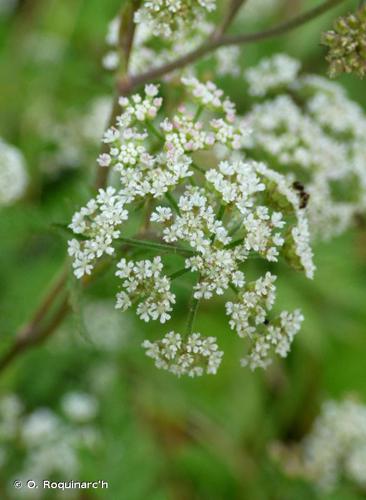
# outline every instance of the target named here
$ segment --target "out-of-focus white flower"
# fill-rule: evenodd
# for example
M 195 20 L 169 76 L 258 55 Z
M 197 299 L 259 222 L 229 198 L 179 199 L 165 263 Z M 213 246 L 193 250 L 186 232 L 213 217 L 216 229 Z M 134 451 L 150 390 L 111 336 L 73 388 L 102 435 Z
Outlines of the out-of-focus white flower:
M 346 399 L 340 402 L 334 401 L 328 401 L 323 404 L 320 415 L 316 419 L 310 432 L 303 440 L 298 451 L 299 455 L 299 466 L 296 472 L 314 483 L 322 490 L 331 491 L 335 489 L 341 478 L 346 478 L 358 485 L 362 489 L 366 489 L 366 406 L 352 399 Z
M 118 68 L 120 62 L 119 55 L 117 51 L 109 51 L 108 53 L 104 55 L 102 63 L 104 68 L 108 70 L 114 70 Z
M 88 394 L 80 392 L 71 392 L 64 395 L 61 401 L 61 405 L 64 412 L 67 417 L 71 420 L 78 422 L 86 422 L 94 419 L 97 414 L 98 408 L 98 404 L 95 398 Z
M 83 336 L 79 336 L 79 342 L 90 342 L 99 350 L 112 353 L 120 350 L 131 330 L 131 319 L 126 315 L 122 315 L 116 310 L 112 301 L 106 300 L 93 300 L 85 305 L 83 309 L 83 319 L 89 339 L 85 340 Z
M 25 159 L 20 151 L 14 147 L 6 143 L 0 138 L 0 205 L 10 205 L 18 199 L 22 197 L 28 185 L 28 175 L 26 169 Z
M 192 22 L 197 23 L 201 21 L 208 12 L 215 10 L 216 6 L 216 0 L 146 0 L 140 9 L 135 13 L 135 22 L 139 24 L 144 23 L 148 24 L 156 36 L 161 36 L 165 38 L 170 38 L 176 35 L 176 33 L 187 32 L 190 28 Z
M 61 423 L 58 417 L 50 410 L 46 408 L 41 408 L 34 412 L 24 420 L 22 431 L 22 438 L 28 446 L 35 445 L 43 441 L 55 439 L 56 434 Z
M 300 68 L 300 63 L 296 60 L 284 54 L 278 54 L 270 58 L 264 59 L 255 67 L 251 68 L 246 71 L 246 78 L 249 84 L 249 93 L 254 96 L 263 96 L 272 91 L 292 83 L 297 76 Z
M 246 137 L 245 150 L 256 158 L 262 158 L 273 168 L 288 176 L 289 180 L 295 181 L 299 195 L 306 208 L 312 234 L 317 237 L 328 238 L 340 233 L 352 224 L 355 215 L 364 213 L 366 208 L 366 116 L 359 105 L 350 100 L 341 86 L 316 75 L 297 76 L 299 63 L 281 55 L 266 60 L 247 72 L 247 78 L 253 95 L 259 95 L 267 99 L 255 105 L 243 120 L 243 127 L 251 127 L 252 134 Z M 267 72 L 272 68 L 274 72 Z
M 5 418 L 11 418 L 14 426 L 14 432 L 8 434 L 5 439 L 1 436 L 3 446 L 0 450 L 0 460 L 5 467 L 14 467 L 13 451 L 17 450 L 17 465 L 19 469 L 14 476 L 14 480 L 20 481 L 25 485 L 30 479 L 40 485 L 45 478 L 61 477 L 65 481 L 73 479 L 80 473 L 81 465 L 80 451 L 90 450 L 100 443 L 100 437 L 99 433 L 92 423 L 96 416 L 98 407 L 95 398 L 89 394 L 76 392 L 65 395 L 61 402 L 68 419 L 48 408 L 38 408 L 29 414 L 24 411 L 23 406 L 17 396 L 13 395 L 6 396 L 0 399 L 0 429 Z M 8 498 L 18 497 L 18 493 L 22 496 L 33 498 L 41 498 L 39 490 L 36 495 L 31 495 L 35 488 L 23 488 L 15 491 L 12 482 Z

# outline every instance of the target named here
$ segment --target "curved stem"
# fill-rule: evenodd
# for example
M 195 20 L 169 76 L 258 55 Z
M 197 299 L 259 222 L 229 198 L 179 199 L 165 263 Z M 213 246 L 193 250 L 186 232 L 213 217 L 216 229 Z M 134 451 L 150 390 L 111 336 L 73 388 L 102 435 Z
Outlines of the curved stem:
M 261 32 L 244 35 L 235 35 L 223 37 L 222 42 L 222 46 L 237 44 L 250 43 L 263 40 L 281 35 L 286 33 L 301 26 L 325 13 L 332 8 L 345 1 L 346 0 L 328 0 L 320 5 L 294 18 L 284 22 L 275 27 Z
M 29 348 L 40 343 L 54 332 L 69 311 L 70 307 L 66 293 L 62 301 L 54 311 L 52 316 L 47 323 L 46 321 L 49 311 L 54 307 L 64 291 L 66 287 L 68 268 L 67 262 L 63 267 L 59 276 L 34 314 L 30 322 L 18 332 L 12 344 L 8 350 L 0 359 L 0 372 L 10 365 L 17 357 Z M 135 24 L 133 21 L 134 12 L 139 6 L 142 0 L 132 0 L 131 4 L 127 10 L 123 7 L 120 14 L 121 20 L 121 28 L 119 36 L 119 44 L 122 56 L 124 59 L 124 71 L 127 71 L 129 61 L 132 48 L 135 30 Z M 117 88 L 113 102 L 112 108 L 107 128 L 113 125 L 120 111 L 118 100 L 121 90 Z M 108 175 L 108 169 L 98 167 L 95 185 L 96 189 L 105 187 Z M 101 153 L 106 146 L 107 145 L 103 144 Z M 84 284 L 86 284 L 91 280 L 85 280 Z
M 230 26 L 240 9 L 247 0 L 231 0 L 231 2 L 223 21 L 221 25 L 220 24 L 214 33 L 213 32 L 212 39 L 220 38 L 227 30 Z
M 48 323 L 42 327 L 38 324 L 33 325 L 32 327 L 28 326 L 23 330 L 23 334 L 18 336 L 7 352 L 5 354 L 0 360 L 0 373 L 11 364 L 13 360 L 29 348 L 34 346 L 42 342 L 53 333 L 63 320 L 70 308 L 69 302 L 67 297 L 65 297 L 52 316 L 52 317 Z
M 204 43 L 201 46 L 176 60 L 161 66 L 147 71 L 139 75 L 123 79 L 119 83 L 119 88 L 121 93 L 131 92 L 137 87 L 193 63 L 199 59 L 209 54 L 215 50 L 221 47 L 233 45 L 241 45 L 261 41 L 270 38 L 282 35 L 318 17 L 339 4 L 346 0 L 327 0 L 322 4 L 294 18 L 279 24 L 279 25 L 264 31 L 240 35 L 233 35 L 227 36 L 223 35 L 217 36 L 212 36 Z
M 133 0 L 129 4 L 122 7 L 120 14 L 120 23 L 119 40 L 118 44 L 120 51 L 122 62 L 121 61 L 122 80 L 127 74 L 128 68 L 130 60 L 135 32 L 134 14 L 141 4 L 141 0 Z M 121 113 L 121 108 L 119 104 L 119 98 L 123 93 L 120 88 L 120 86 L 117 81 L 117 88 L 113 100 L 111 112 L 108 121 L 106 130 L 115 124 L 117 116 Z M 98 166 L 97 171 L 95 185 L 96 189 L 105 188 L 107 181 L 109 172 L 109 168 L 104 167 L 102 168 Z M 101 153 L 107 153 L 109 148 L 108 144 L 102 142 Z
M 170 275 L 169 276 L 170 280 L 172 280 L 172 281 L 190 272 L 190 269 L 186 268 L 183 268 L 175 272 Z

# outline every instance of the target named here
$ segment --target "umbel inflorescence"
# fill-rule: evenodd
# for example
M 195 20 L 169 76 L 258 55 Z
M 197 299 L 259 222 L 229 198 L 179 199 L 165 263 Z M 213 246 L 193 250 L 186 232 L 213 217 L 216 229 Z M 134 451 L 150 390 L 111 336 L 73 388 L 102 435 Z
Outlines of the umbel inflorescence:
M 350 99 L 340 85 L 317 75 L 300 74 L 301 64 L 283 53 L 261 61 L 256 67 L 248 69 L 245 75 L 249 85 L 249 93 L 258 101 L 243 119 L 243 126 L 252 128 L 252 134 L 246 137 L 244 148 L 248 156 L 264 161 L 272 168 L 286 175 L 303 194 L 303 204 L 308 204 L 306 209 L 313 237 L 328 238 L 340 233 L 353 223 L 357 216 L 366 212 L 366 172 L 364 167 L 366 158 L 366 116 L 361 107 Z
M 324 33 L 321 40 L 324 45 L 328 47 L 328 53 L 326 58 L 329 63 L 329 73 L 332 78 L 342 73 L 354 73 L 363 78 L 366 73 L 366 4 L 364 4 L 354 13 L 340 17 L 334 22 L 333 29 Z
M 195 279 L 187 330 L 183 333 L 170 331 L 159 342 L 145 341 L 144 347 L 157 366 L 177 374 L 194 376 L 217 371 L 223 355 L 216 339 L 194 332 L 194 319 L 199 302 L 223 295 L 231 328 L 248 341 L 248 349 L 241 363 L 254 369 L 268 366 L 273 355 L 286 356 L 293 338 L 299 329 L 303 318 L 300 312 L 272 314 L 276 293 L 276 276 L 268 272 L 254 280 L 248 280 L 245 272 L 246 262 L 254 256 L 273 263 L 282 258 L 311 279 L 314 271 L 307 220 L 299 194 L 282 174 L 270 169 L 263 163 L 248 159 L 240 150 L 248 140 L 249 129 L 240 125 L 233 103 L 211 82 L 203 83 L 192 77 L 181 79 L 186 95 L 185 103 L 168 113 L 164 111 L 164 104 L 156 85 L 146 85 L 144 94 L 120 99 L 121 113 L 102 139 L 109 149 L 97 159 L 101 168 L 109 168 L 119 181 L 102 190 L 74 215 L 70 226 L 76 237 L 68 243 L 75 274 L 78 278 L 91 274 L 98 260 L 107 255 L 119 259 L 115 275 L 121 280 L 121 287 L 117 294 L 116 306 L 124 311 L 134 306 L 141 320 L 165 323 L 170 320 L 176 300 L 172 287 L 172 282 L 187 273 L 193 273 Z M 158 255 L 151 258 L 134 259 L 122 249 L 127 246 L 139 246 Z M 140 209 L 144 211 L 144 224 L 133 239 L 128 223 Z M 172 269 L 168 257 L 172 253 L 183 258 L 181 269 Z
M 83 458 L 95 452 L 96 447 L 101 445 L 101 437 L 96 425 L 96 418 L 98 414 L 98 402 L 91 394 L 79 392 L 70 392 L 64 394 L 60 402 L 60 411 L 45 407 L 34 408 L 30 413 L 26 412 L 22 400 L 15 394 L 2 395 L 0 402 L 0 434 L 1 438 L 0 459 L 2 470 L 15 480 L 24 480 L 24 484 L 31 478 L 40 485 L 45 478 L 61 477 L 70 480 L 81 474 Z M 20 495 L 31 498 L 43 498 L 47 495 L 46 490 L 39 492 L 35 489 L 27 488 Z M 13 486 L 14 480 L 9 482 L 6 498 L 19 498 L 18 490 Z
M 0 137 L 0 206 L 5 206 L 10 205 L 23 196 L 28 185 L 28 176 L 26 168 L 25 160 L 21 152 L 16 148 L 6 143 Z
M 336 489 L 337 485 L 343 478 L 357 485 L 361 490 L 366 491 L 366 406 L 358 401 L 348 398 L 341 401 L 326 401 L 322 406 L 320 414 L 316 419 L 310 431 L 298 446 L 291 449 L 284 447 L 277 447 L 277 455 L 286 472 L 292 475 L 300 476 L 314 483 L 321 493 L 329 493 Z
M 152 32 L 165 38 L 169 38 L 179 32 L 187 32 L 190 28 L 192 23 L 199 23 L 203 19 L 205 14 L 216 9 L 216 0 L 146 0 L 141 7 L 135 14 L 135 23 L 143 23 L 150 27 Z

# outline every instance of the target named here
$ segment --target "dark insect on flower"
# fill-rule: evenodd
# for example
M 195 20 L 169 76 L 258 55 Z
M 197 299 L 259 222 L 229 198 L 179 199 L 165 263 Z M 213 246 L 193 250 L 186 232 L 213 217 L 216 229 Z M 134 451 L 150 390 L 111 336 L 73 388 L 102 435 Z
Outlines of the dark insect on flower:
M 304 191 L 300 193 L 300 209 L 305 209 L 308 204 L 308 203 L 310 196 L 307 192 Z
M 295 190 L 303 192 L 304 191 L 304 187 L 302 183 L 298 181 L 294 181 L 292 185 Z
M 300 200 L 300 208 L 306 208 L 308 204 L 310 196 L 305 190 L 304 185 L 300 183 L 302 182 L 296 181 L 292 183 L 292 187 L 298 191 L 298 193 Z
M 304 209 L 307 206 L 310 196 L 305 190 L 305 189 L 302 183 L 298 181 L 294 181 L 292 185 L 292 186 L 298 193 L 300 199 L 300 203 L 299 205 L 300 209 Z

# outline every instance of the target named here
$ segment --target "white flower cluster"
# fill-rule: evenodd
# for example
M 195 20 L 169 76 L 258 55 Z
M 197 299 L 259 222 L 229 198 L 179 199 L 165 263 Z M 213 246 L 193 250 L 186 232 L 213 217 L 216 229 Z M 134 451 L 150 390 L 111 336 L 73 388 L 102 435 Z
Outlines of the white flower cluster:
M 313 234 L 325 238 L 330 237 L 343 231 L 351 224 L 355 214 L 364 212 L 366 205 L 366 171 L 364 167 L 366 158 L 366 116 L 360 107 L 349 99 L 342 88 L 337 84 L 328 82 L 325 78 L 314 76 L 298 76 L 299 63 L 286 57 L 282 66 L 277 63 L 285 56 L 279 55 L 246 72 L 252 94 L 262 96 L 268 93 L 268 99 L 254 107 L 243 119 L 243 127 L 251 127 L 253 133 L 247 140 L 245 147 L 249 154 L 266 161 L 270 167 L 288 175 L 289 179 L 303 182 L 305 191 L 310 197 L 307 212 Z M 267 67 L 276 67 L 273 77 L 268 78 Z
M 224 94 L 222 90 L 217 87 L 213 82 L 202 83 L 196 77 L 183 77 L 182 82 L 190 91 L 193 97 L 197 100 L 200 105 L 219 112 L 221 111 L 225 113 L 227 122 L 234 123 L 236 112 L 234 104 L 227 98 L 223 98 Z
M 113 187 L 109 187 L 105 190 L 100 189 L 96 198 L 89 201 L 86 207 L 84 207 L 78 212 L 74 214 L 70 227 L 76 235 L 82 235 L 87 239 L 80 241 L 75 238 L 69 241 L 68 254 L 74 258 L 73 265 L 76 277 L 80 278 L 86 274 L 90 274 L 93 268 L 93 262 L 104 254 L 112 255 L 114 252 L 113 241 L 120 236 L 120 232 L 118 228 L 128 217 L 128 212 L 124 208 L 124 198 L 119 195 Z
M 146 355 L 155 360 L 156 367 L 162 369 L 167 370 L 179 377 L 183 375 L 187 375 L 191 377 L 201 376 L 204 374 L 216 374 L 222 360 L 223 352 L 218 350 L 218 346 L 214 337 L 203 337 L 198 333 L 194 333 L 190 335 L 185 339 L 178 333 L 172 331 L 165 335 L 161 340 L 156 342 L 144 341 L 143 346 L 146 350 Z
M 3 396 L 0 401 L 0 431 L 1 441 L 0 454 L 2 458 L 2 467 L 11 467 L 14 462 L 13 455 L 20 449 L 22 453 L 22 470 L 11 471 L 17 480 L 33 480 L 40 483 L 44 479 L 59 476 L 65 479 L 72 479 L 80 472 L 80 458 L 79 454 L 81 450 L 91 450 L 99 441 L 99 435 L 93 423 L 98 411 L 97 401 L 88 393 L 66 393 L 61 401 L 61 409 L 65 417 L 48 408 L 39 408 L 34 410 L 29 414 L 25 414 L 23 405 L 18 396 L 14 395 Z M 40 499 L 40 493 L 35 490 L 25 488 L 23 493 Z M 16 490 L 12 487 L 8 493 L 10 498 L 17 496 Z M 19 456 L 15 463 L 19 464 Z
M 304 475 L 310 479 L 321 488 L 327 490 L 334 489 L 338 481 L 344 477 L 366 490 L 366 406 L 351 399 L 347 399 L 340 402 L 329 401 L 324 404 L 321 413 L 315 421 L 313 428 L 302 444 L 301 451 Z
M 175 60 L 178 54 L 183 55 L 192 51 L 202 44 L 214 31 L 215 25 L 202 19 L 200 22 L 191 24 L 188 32 L 175 32 L 173 36 L 168 39 L 160 39 L 157 45 L 156 40 L 156 33 L 153 26 L 144 22 L 136 25 L 133 48 L 129 61 L 129 71 L 133 74 L 139 74 Z M 215 75 L 226 75 L 239 76 L 241 72 L 239 58 L 241 52 L 240 48 L 233 46 L 220 48 L 208 56 L 215 67 Z M 108 50 L 102 60 L 102 64 L 105 69 L 113 71 L 119 67 L 121 54 L 118 45 L 120 22 L 119 18 L 115 18 L 109 23 L 106 39 Z M 197 65 L 191 66 L 164 76 L 163 79 L 170 81 L 178 74 L 187 74 L 191 75 L 196 73 Z
M 126 341 L 126 339 L 130 333 L 133 324 L 131 320 L 125 316 L 120 314 L 120 311 L 115 308 L 115 301 L 107 299 L 98 299 L 86 303 L 82 309 L 82 326 L 85 326 L 85 335 L 71 336 L 69 329 L 65 328 L 65 333 L 64 338 L 59 338 L 63 345 L 76 344 L 82 348 L 93 346 L 96 350 L 112 354 L 120 351 Z
M 145 96 L 136 95 L 121 99 L 122 113 L 103 138 L 109 149 L 98 158 L 99 168 L 110 168 L 119 178 L 119 187 L 109 187 L 102 191 L 74 216 L 70 226 L 76 237 L 69 242 L 69 252 L 72 257 L 75 274 L 79 278 L 91 272 L 97 260 L 105 254 L 112 255 L 119 240 L 131 241 L 131 235 L 123 230 L 123 222 L 143 203 L 147 211 L 144 224 L 149 226 L 154 241 L 142 241 L 150 250 L 165 253 L 177 253 L 184 257 L 185 267 L 182 271 L 194 273 L 198 278 L 192 292 L 193 300 L 199 301 L 233 292 L 240 295 L 246 283 L 244 264 L 255 253 L 268 262 L 276 262 L 281 256 L 295 268 L 304 272 L 311 279 L 314 272 L 307 222 L 299 194 L 284 176 L 268 168 L 265 164 L 246 159 L 239 151 L 247 141 L 245 128 L 240 129 L 234 105 L 212 82 L 202 83 L 194 77 L 182 79 L 187 94 L 192 98 L 169 116 L 159 116 L 163 103 L 156 86 L 148 85 L 145 89 Z M 171 291 L 171 282 L 176 273 L 164 272 L 166 264 L 164 257 L 158 257 L 138 261 L 125 258 L 120 260 L 116 274 L 122 281 L 122 289 L 117 296 L 117 308 L 125 310 L 136 304 L 138 316 L 144 321 L 159 320 L 162 324 L 170 319 L 175 296 Z M 300 316 L 283 315 L 280 323 L 273 322 L 272 338 L 277 337 L 276 352 L 284 354 L 288 349 L 283 338 L 290 343 Z M 141 244 L 141 233 L 133 244 Z
M 24 193 L 28 184 L 28 177 L 26 169 L 24 157 L 19 150 L 5 142 L 0 137 L 0 205 L 10 205 L 20 198 Z
M 282 357 L 286 357 L 289 351 L 294 337 L 300 329 L 303 317 L 299 309 L 291 313 L 284 311 L 276 318 L 269 320 L 268 315 L 275 301 L 276 291 L 274 284 L 276 277 L 267 272 L 264 277 L 250 283 L 240 291 L 236 302 L 227 302 L 226 307 L 227 313 L 230 317 L 230 327 L 236 331 L 240 337 L 248 337 L 251 345 L 249 354 L 241 360 L 242 366 L 249 366 L 252 371 L 258 367 L 265 368 L 272 363 L 271 354 L 274 353 Z
M 64 395 L 62 399 L 61 404 L 63 411 L 68 418 L 72 421 L 80 423 L 87 422 L 96 417 L 98 412 L 98 404 L 95 398 L 87 393 L 79 392 L 69 392 Z
M 201 22 L 206 14 L 216 9 L 216 0 L 144 0 L 142 7 L 135 13 L 135 22 L 139 24 L 143 23 L 149 25 L 151 30 L 156 35 L 161 36 L 165 38 L 169 38 L 180 32 L 185 32 L 191 27 L 191 23 L 197 23 Z
M 246 71 L 246 76 L 249 86 L 249 93 L 254 96 L 259 96 L 263 97 L 272 91 L 285 86 L 293 82 L 297 75 L 300 68 L 300 63 L 294 59 L 284 54 L 278 54 L 270 58 L 264 59 L 255 67 L 251 68 Z
M 123 280 L 123 287 L 125 290 L 118 293 L 116 307 L 126 311 L 136 300 L 142 299 L 137 308 L 137 315 L 146 322 L 159 319 L 162 324 L 168 321 L 171 317 L 169 313 L 172 311 L 172 306 L 175 302 L 175 296 L 170 290 L 170 281 L 168 277 L 162 274 L 163 266 L 161 257 L 157 256 L 152 261 L 148 260 L 144 260 L 136 262 L 131 261 L 127 262 L 126 259 L 121 259 L 117 266 L 118 270 L 115 274 Z

